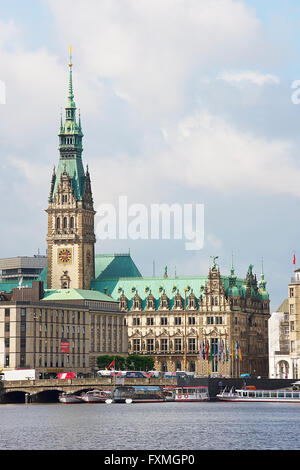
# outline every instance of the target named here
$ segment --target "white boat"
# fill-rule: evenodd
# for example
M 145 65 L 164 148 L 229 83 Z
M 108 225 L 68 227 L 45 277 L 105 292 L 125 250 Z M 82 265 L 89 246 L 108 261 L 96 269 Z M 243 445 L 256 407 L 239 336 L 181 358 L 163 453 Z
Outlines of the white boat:
M 74 394 L 67 393 L 63 393 L 59 395 L 59 402 L 64 403 L 82 403 L 81 397 Z
M 253 387 L 247 387 L 243 389 L 236 389 L 233 387 L 229 390 L 224 389 L 222 392 L 216 395 L 217 398 L 222 401 L 241 402 L 265 402 L 288 403 L 300 403 L 300 389 L 296 384 L 292 384 L 294 388 L 284 389 L 270 390 L 256 389 Z
M 185 402 L 198 402 L 209 401 L 210 399 L 207 386 L 201 386 L 190 386 L 172 387 L 172 386 L 164 388 L 165 398 L 166 396 L 166 401 Z
M 81 396 L 81 400 L 88 403 L 105 403 L 106 400 L 111 398 L 111 391 L 109 390 L 99 390 L 95 389 L 82 394 Z

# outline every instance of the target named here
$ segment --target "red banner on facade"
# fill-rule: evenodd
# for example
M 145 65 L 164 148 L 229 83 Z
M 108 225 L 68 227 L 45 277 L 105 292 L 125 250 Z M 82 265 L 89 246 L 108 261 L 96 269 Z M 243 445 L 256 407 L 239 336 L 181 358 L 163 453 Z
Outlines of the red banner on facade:
M 69 353 L 69 342 L 63 341 L 61 343 L 61 352 L 64 353 Z

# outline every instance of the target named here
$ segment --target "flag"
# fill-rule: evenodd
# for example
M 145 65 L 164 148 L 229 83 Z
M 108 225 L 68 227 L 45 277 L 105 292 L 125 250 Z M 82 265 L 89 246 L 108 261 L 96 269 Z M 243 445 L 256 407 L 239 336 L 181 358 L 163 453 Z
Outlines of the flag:
M 22 276 L 19 281 L 19 285 L 18 283 L 19 289 L 22 285 L 23 281 L 23 276 Z
M 111 366 L 115 366 L 115 361 L 114 359 L 106 369 L 107 371 Z
M 235 344 L 235 359 L 238 359 L 238 352 L 239 344 L 237 341 Z
M 209 355 L 209 342 L 207 339 L 206 352 L 206 358 L 208 361 Z
M 293 255 L 293 264 L 296 264 L 295 253 Z
M 242 361 L 242 354 L 240 344 L 239 347 L 239 360 Z
M 205 352 L 206 354 L 205 347 L 205 343 L 203 339 L 203 343 L 202 350 L 203 358 L 205 361 Z
M 224 356 L 225 358 L 224 353 L 224 343 L 222 338 L 221 343 L 221 361 L 224 362 Z
M 210 340 L 210 358 L 209 356 L 210 360 L 212 360 L 213 350 L 212 344 L 212 340 Z

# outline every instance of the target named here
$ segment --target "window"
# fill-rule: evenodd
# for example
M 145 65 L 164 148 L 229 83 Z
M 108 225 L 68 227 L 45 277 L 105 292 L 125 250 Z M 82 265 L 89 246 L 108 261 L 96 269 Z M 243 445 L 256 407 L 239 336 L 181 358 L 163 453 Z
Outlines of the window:
M 189 317 L 188 321 L 189 323 L 189 325 L 195 325 L 196 323 L 196 318 L 194 317 Z
M 168 318 L 166 317 L 161 317 L 161 321 L 160 324 L 163 325 L 167 325 L 168 323 Z
M 218 325 L 222 324 L 222 317 L 216 317 L 215 320 L 216 320 L 216 324 L 220 324 Z
M 290 314 L 294 314 L 295 312 L 295 308 L 294 304 L 290 304 Z
M 213 324 L 214 322 L 214 318 L 212 317 L 207 317 L 207 324 Z
M 294 329 L 294 321 L 291 321 L 290 324 L 290 331 L 294 331 L 295 327 Z
M 294 288 L 290 288 L 290 297 L 294 297 Z
M 147 352 L 153 352 L 154 350 L 154 339 L 147 339 Z
M 164 338 L 165 339 L 161 339 L 161 351 L 167 351 L 168 349 L 168 340 Z
M 140 339 L 134 339 L 133 342 L 133 351 L 135 352 L 139 352 L 140 350 Z
M 182 321 L 181 317 L 175 317 L 175 325 L 181 325 L 181 319 Z
M 147 317 L 147 326 L 153 326 L 154 324 L 154 318 L 152 317 Z
M 139 326 L 140 324 L 140 318 L 138 318 L 134 317 L 133 320 L 133 325 L 135 326 Z
M 181 351 L 182 349 L 182 340 L 179 338 L 175 338 L 175 351 Z
M 189 338 L 188 347 L 189 345 L 189 351 L 192 352 L 196 350 L 196 338 Z

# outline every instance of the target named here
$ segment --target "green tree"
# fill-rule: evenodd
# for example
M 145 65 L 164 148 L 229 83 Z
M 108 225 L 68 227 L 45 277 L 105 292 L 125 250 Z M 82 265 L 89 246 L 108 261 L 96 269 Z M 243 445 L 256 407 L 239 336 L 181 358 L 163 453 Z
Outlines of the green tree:
M 143 356 L 137 355 L 131 354 L 133 355 L 129 355 L 126 359 L 126 365 L 128 370 L 146 371 L 153 370 L 154 368 L 154 360 L 152 357 L 148 356 Z
M 126 358 L 116 355 L 105 355 L 97 357 L 97 365 L 99 369 L 103 370 L 107 368 L 112 362 L 114 360 L 115 360 L 115 364 L 113 368 L 116 370 L 126 370 Z

